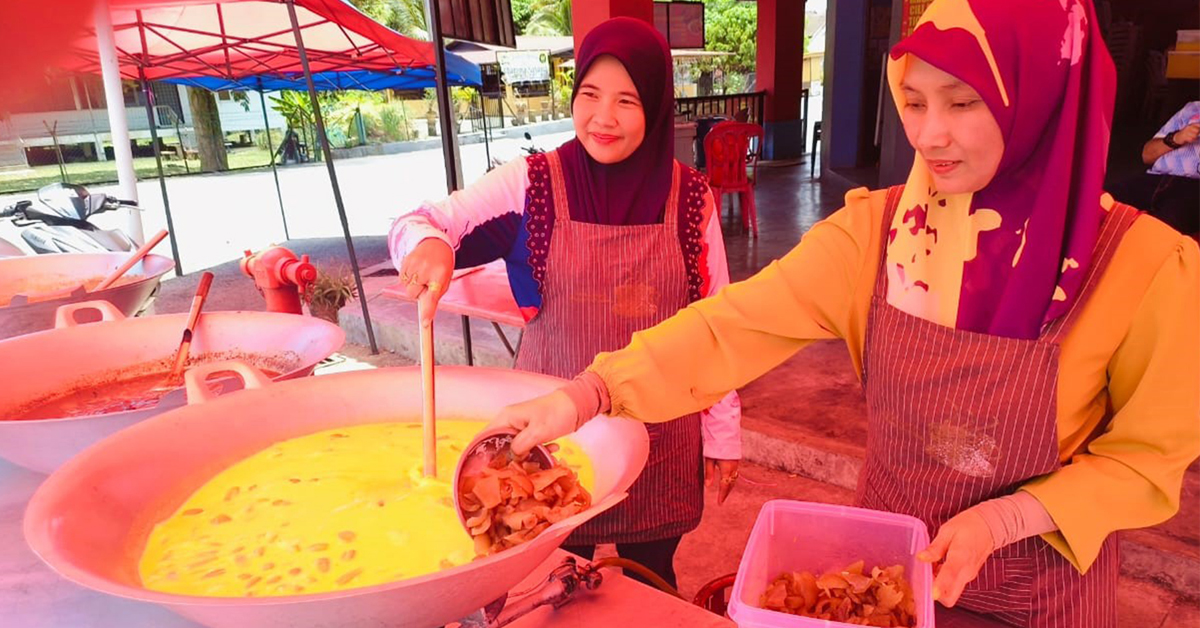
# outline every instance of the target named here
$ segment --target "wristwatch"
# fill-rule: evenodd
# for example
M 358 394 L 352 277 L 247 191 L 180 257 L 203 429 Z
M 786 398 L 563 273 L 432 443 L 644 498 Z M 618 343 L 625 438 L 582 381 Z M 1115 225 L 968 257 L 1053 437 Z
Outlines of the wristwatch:
M 1176 131 L 1172 131 L 1163 137 L 1163 141 L 1165 145 L 1172 149 L 1178 149 L 1182 147 L 1182 145 L 1178 144 L 1174 141 L 1174 136 Z

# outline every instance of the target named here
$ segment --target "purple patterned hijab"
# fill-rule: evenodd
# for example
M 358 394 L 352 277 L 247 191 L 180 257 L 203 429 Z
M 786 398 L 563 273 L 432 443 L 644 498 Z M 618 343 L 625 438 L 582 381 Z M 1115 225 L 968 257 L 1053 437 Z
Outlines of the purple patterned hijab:
M 1036 338 L 1045 324 L 1065 314 L 1080 294 L 1104 213 L 1101 200 L 1115 95 L 1115 69 L 1100 34 L 1091 0 L 934 0 L 911 35 L 892 48 L 888 71 L 893 97 L 903 113 L 904 95 L 900 88 L 909 54 L 964 81 L 979 93 L 1003 132 L 1005 149 L 996 175 L 985 188 L 972 194 L 939 195 L 922 157 L 917 155 L 889 235 L 887 261 L 889 303 L 909 313 L 950 327 L 1014 338 Z
M 615 18 L 601 24 L 587 34 L 576 56 L 575 93 L 595 60 L 606 54 L 619 60 L 630 75 L 642 102 L 646 120 L 645 135 L 641 145 L 624 161 L 614 164 L 601 164 L 592 159 L 578 138 L 572 139 L 557 149 L 563 169 L 571 218 L 576 221 L 607 225 L 641 225 L 661 222 L 671 186 L 674 157 L 674 129 L 673 66 L 669 48 L 664 38 L 650 24 L 631 18 Z

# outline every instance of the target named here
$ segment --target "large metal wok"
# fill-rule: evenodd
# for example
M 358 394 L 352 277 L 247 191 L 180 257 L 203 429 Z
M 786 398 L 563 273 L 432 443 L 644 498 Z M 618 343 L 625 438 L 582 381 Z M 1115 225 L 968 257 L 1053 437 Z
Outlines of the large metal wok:
M 349 627 L 431 628 L 462 618 L 505 595 L 564 541 L 572 529 L 620 501 L 645 464 L 649 443 L 644 426 L 628 419 L 597 417 L 571 436 L 592 460 L 595 469 L 594 506 L 551 527 L 529 543 L 465 565 L 416 578 L 340 592 L 271 598 L 209 598 L 152 592 L 140 586 L 137 565 L 142 546 L 153 526 L 176 510 L 190 494 L 220 470 L 279 441 L 332 428 L 391 421 L 421 421 L 420 370 L 412 368 L 379 369 L 273 383 L 237 364 L 249 390 L 219 397 L 194 383 L 223 366 L 206 364 L 188 372 L 190 405 L 137 424 L 87 449 L 48 478 L 28 504 L 24 524 L 25 537 L 36 554 L 59 574 L 78 584 L 116 596 L 161 604 L 195 621 L 211 627 Z M 563 380 L 525 372 L 463 367 L 444 367 L 437 370 L 437 416 L 490 418 L 501 406 L 554 390 Z
M 5 420 L 43 398 L 81 385 L 98 384 L 149 373 L 170 371 L 188 314 L 126 318 L 114 306 L 102 301 L 65 305 L 59 309 L 56 329 L 0 341 L 0 381 L 5 382 L 0 399 L 0 456 L 29 469 L 47 474 L 88 446 L 125 427 L 185 404 L 183 388 L 167 394 L 154 406 L 138 410 L 77 417 L 34 420 Z M 199 318 L 190 351 L 192 362 L 243 359 L 279 374 L 280 380 L 310 375 L 316 364 L 343 346 L 345 334 L 339 327 L 319 319 L 288 314 L 261 312 L 206 312 Z M 77 313 L 90 310 L 98 311 L 103 321 L 82 325 L 74 321 Z
M 110 302 L 125 315 L 132 316 L 142 310 L 159 285 L 162 276 L 173 268 L 174 264 L 169 258 L 149 254 L 126 274 L 126 278 L 137 277 L 136 281 L 121 283 L 105 290 L 73 296 L 64 294 L 56 298 L 11 306 L 7 297 L 0 298 L 0 339 L 7 338 L 52 328 L 54 324 L 56 310 L 60 305 L 87 300 L 104 300 Z M 55 283 L 67 287 L 105 276 L 129 259 L 130 253 L 88 253 L 84 254 L 55 254 L 0 258 L 0 295 L 19 294 L 27 289 L 32 278 L 41 284 Z

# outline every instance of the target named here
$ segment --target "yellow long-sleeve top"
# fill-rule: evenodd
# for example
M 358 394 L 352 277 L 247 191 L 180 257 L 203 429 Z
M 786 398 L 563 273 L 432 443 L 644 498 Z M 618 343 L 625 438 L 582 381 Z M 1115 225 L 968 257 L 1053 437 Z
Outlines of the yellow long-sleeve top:
M 1153 218 L 1142 216 L 1130 228 L 1061 347 L 1057 388 L 1057 421 L 1061 469 L 1022 486 L 1042 503 L 1059 529 L 1043 537 L 1083 572 L 1091 565 L 1108 533 L 1153 525 L 1168 519 L 1177 511 L 1185 468 L 1200 455 L 1200 252 L 1196 244 Z M 612 406 L 610 412 L 650 422 L 664 421 L 711 405 L 727 392 L 756 379 L 814 340 L 844 338 L 861 378 L 867 318 L 880 256 L 885 193 L 862 188 L 847 193 L 845 207 L 813 227 L 793 250 L 755 275 L 687 308 L 661 324 L 634 335 L 629 347 L 598 356 L 590 368 L 606 382 Z

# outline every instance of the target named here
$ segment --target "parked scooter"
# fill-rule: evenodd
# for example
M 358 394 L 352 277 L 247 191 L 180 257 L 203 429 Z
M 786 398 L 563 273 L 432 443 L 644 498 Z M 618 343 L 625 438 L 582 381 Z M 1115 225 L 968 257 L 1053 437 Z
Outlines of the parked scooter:
M 36 254 L 133 251 L 136 247 L 130 238 L 121 231 L 100 229 L 89 221 L 92 216 L 124 208 L 138 208 L 135 202 L 122 200 L 103 194 L 91 194 L 82 186 L 58 183 L 42 187 L 37 194 L 39 207 L 27 199 L 0 210 L 0 256 L 19 254 L 32 255 Z
M 544 153 L 545 151 L 537 146 L 534 142 L 530 132 L 525 132 L 524 136 L 528 143 L 528 144 L 521 149 L 523 153 L 528 156 Z M 498 157 L 492 157 L 488 170 L 489 172 L 506 162 Z

